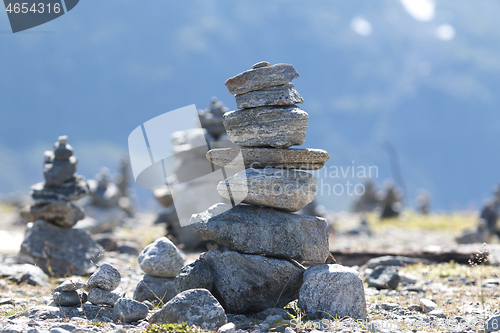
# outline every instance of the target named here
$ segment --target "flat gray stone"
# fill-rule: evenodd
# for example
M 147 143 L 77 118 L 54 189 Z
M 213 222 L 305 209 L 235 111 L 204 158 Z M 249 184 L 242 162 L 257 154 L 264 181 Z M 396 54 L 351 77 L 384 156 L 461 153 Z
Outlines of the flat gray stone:
M 288 84 L 267 88 L 260 90 L 247 92 L 247 93 L 235 95 L 237 108 L 250 108 L 262 106 L 277 105 L 291 105 L 303 103 L 304 101 L 300 94 L 296 90 L 292 83 L 288 83 Z
M 112 291 L 108 291 L 98 288 L 92 288 L 88 293 L 87 297 L 88 301 L 95 305 L 104 305 L 113 306 L 118 299 L 124 297 L 125 292 L 118 290 Z
M 31 196 L 37 203 L 50 202 L 62 200 L 67 201 L 73 201 L 78 200 L 88 195 L 89 191 L 88 185 L 84 177 L 76 175 L 71 180 L 64 183 L 61 186 L 51 187 L 42 182 L 36 184 L 31 187 Z
M 400 282 L 400 278 L 398 272 L 398 267 L 394 266 L 378 266 L 370 273 L 366 280 L 369 287 L 373 287 L 379 290 L 383 289 L 396 290 Z
M 292 261 L 269 258 L 258 255 L 250 255 L 228 250 L 224 251 L 216 251 L 212 250 L 202 254 L 204 260 L 210 265 L 214 280 L 212 292 L 227 312 L 232 313 L 259 312 L 272 307 L 283 307 L 290 302 L 297 299 L 302 280 L 302 276 L 304 269 L 300 264 Z
M 57 287 L 54 290 L 54 292 L 64 291 L 68 292 L 71 291 L 75 291 L 79 289 L 85 288 L 87 284 L 86 283 L 83 279 L 74 277 L 76 278 L 71 278 L 65 281 Z
M 218 214 L 223 204 L 216 204 L 203 213 L 193 215 L 191 222 L 197 222 L 192 226 L 205 237 L 236 251 L 249 254 L 263 254 L 269 256 L 288 259 L 294 259 L 298 261 L 308 261 L 324 263 L 329 254 L 328 233 L 328 226 L 324 218 L 287 213 L 273 209 L 246 205 L 240 205 Z
M 192 263 L 183 267 L 179 272 L 175 279 L 175 288 L 177 293 L 183 292 L 183 291 L 191 289 L 206 289 L 212 291 L 213 279 L 212 273 L 208 264 L 201 258 L 200 258 Z
M 308 114 L 296 106 L 266 106 L 249 109 L 245 109 L 227 112 L 223 117 L 224 126 L 231 141 L 241 147 L 274 147 L 287 148 L 296 145 L 301 145 L 305 142 L 306 131 L 308 123 Z
M 184 266 L 184 256 L 176 246 L 166 237 L 162 237 L 145 247 L 139 256 L 138 261 L 141 268 L 145 273 L 156 277 L 175 278 L 180 269 Z
M 284 210 L 290 212 L 295 212 L 300 210 L 313 201 L 317 190 L 317 179 L 311 174 L 303 171 L 299 171 L 292 169 L 275 169 L 271 168 L 261 169 L 257 169 L 249 168 L 227 179 L 220 182 L 217 187 L 218 194 L 227 199 L 234 198 L 238 201 L 253 205 L 262 206 Z
M 131 299 L 121 298 L 116 301 L 113 307 L 113 316 L 121 322 L 125 323 L 138 321 L 146 318 L 149 312 L 149 308 L 144 304 L 140 302 Z
M 73 227 L 77 222 L 85 217 L 84 211 L 81 208 L 70 202 L 60 200 L 57 201 L 32 205 L 26 207 L 21 210 L 20 214 L 23 219 L 28 222 L 34 222 L 37 220 L 44 220 L 46 221 L 62 227 Z
M 87 290 L 94 288 L 98 288 L 102 289 L 106 291 L 111 291 L 115 290 L 118 286 L 121 280 L 121 275 L 118 270 L 111 265 L 107 263 L 102 263 L 98 268 L 96 272 L 91 275 L 87 282 Z
M 204 329 L 211 330 L 215 330 L 227 323 L 227 319 L 224 309 L 209 291 L 205 289 L 192 289 L 180 293 L 164 305 L 161 310 L 153 314 L 149 320 L 150 323 L 158 323 L 162 324 L 171 323 L 180 323 L 184 322 L 190 325 L 196 325 Z
M 283 168 L 309 170 L 317 170 L 323 167 L 324 163 L 329 160 L 329 155 L 326 151 L 319 149 L 292 149 L 262 148 L 223 148 L 219 149 L 212 149 L 206 154 L 207 159 L 214 164 L 230 168 L 240 168 L 242 159 L 244 164 L 245 168 L 252 168 L 256 169 L 267 168 Z
M 422 263 L 426 265 L 430 265 L 432 264 L 429 260 L 418 258 L 414 258 L 402 256 L 394 256 L 386 255 L 388 256 L 383 256 L 371 259 L 367 263 L 362 266 L 362 269 L 367 268 L 374 268 L 378 266 L 395 266 L 402 267 L 415 264 Z
M 175 286 L 175 278 L 168 278 L 156 277 L 146 274 L 145 274 L 142 280 L 138 283 L 134 292 L 133 299 L 142 302 L 146 300 L 154 303 L 158 303 L 162 302 L 165 303 L 171 299 L 177 294 Z
M 53 295 L 53 299 L 55 304 L 61 306 L 65 306 L 69 307 L 74 306 L 78 306 L 82 305 L 87 302 L 87 296 L 86 294 L 79 291 L 60 291 L 58 292 L 54 292 Z
M 364 319 L 367 315 L 367 311 L 363 283 L 362 279 L 357 271 L 340 265 L 329 265 L 323 264 L 310 267 L 304 272 L 303 282 L 299 296 L 298 305 L 310 318 L 335 318 L 350 317 L 356 319 Z
M 22 244 L 18 258 L 19 263 L 28 263 L 35 264 L 41 268 L 45 273 L 51 276 L 86 275 L 94 269 L 94 264 L 101 260 L 100 254 L 105 250 L 93 240 L 87 232 L 71 228 L 62 228 L 42 220 L 37 220 L 32 227 L 26 231 L 25 238 Z
M 18 284 L 25 283 L 35 286 L 40 285 L 45 285 L 48 281 L 48 277 L 42 269 L 32 264 L 20 264 L 0 263 L 0 278 L 4 278 L 12 281 Z
M 225 84 L 230 93 L 234 95 L 237 94 L 243 94 L 252 91 L 259 90 L 271 87 L 290 83 L 294 78 L 298 78 L 299 75 L 291 64 L 277 64 L 270 66 L 264 66 L 265 62 L 261 62 L 262 67 L 253 68 L 237 75 L 227 80 Z

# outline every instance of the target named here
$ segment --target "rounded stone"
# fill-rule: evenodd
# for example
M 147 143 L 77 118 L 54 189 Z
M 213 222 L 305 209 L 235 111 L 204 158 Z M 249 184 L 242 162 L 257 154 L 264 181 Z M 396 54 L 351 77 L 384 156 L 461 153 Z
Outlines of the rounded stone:
M 138 261 L 141 269 L 147 274 L 157 277 L 161 277 L 172 278 L 176 276 L 179 271 L 184 265 L 184 256 L 176 246 L 166 237 L 161 237 L 151 244 L 144 248 L 144 249 L 139 256 Z
M 115 290 L 118 286 L 121 280 L 121 275 L 118 270 L 111 265 L 107 263 L 102 263 L 99 267 L 95 273 L 91 275 L 87 282 L 87 290 L 90 290 L 92 288 L 98 288 L 102 289 L 106 291 L 111 291 Z
M 53 293 L 53 297 L 54 303 L 55 303 L 60 306 L 68 307 L 81 305 L 87 302 L 87 296 L 86 294 L 79 291 L 59 291 Z

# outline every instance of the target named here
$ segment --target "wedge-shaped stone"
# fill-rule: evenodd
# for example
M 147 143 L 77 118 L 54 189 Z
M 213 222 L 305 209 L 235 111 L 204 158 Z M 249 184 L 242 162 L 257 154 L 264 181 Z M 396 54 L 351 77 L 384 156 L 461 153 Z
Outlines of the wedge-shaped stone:
M 329 159 L 329 155 L 326 151 L 319 149 L 286 149 L 264 148 L 223 148 L 209 150 L 207 154 L 207 159 L 214 164 L 230 168 L 236 168 L 240 167 L 239 154 L 241 152 L 245 168 L 252 168 L 256 169 L 267 168 L 283 168 L 309 170 L 317 170 L 323 167 L 324 163 Z
M 290 105 L 303 103 L 304 101 L 300 94 L 297 91 L 292 83 L 249 92 L 242 94 L 235 95 L 237 108 L 250 108 L 269 105 Z
M 265 256 L 243 254 L 233 251 L 217 251 L 211 250 L 202 255 L 204 260 L 209 264 L 213 273 L 214 280 L 211 292 L 216 297 L 227 312 L 232 313 L 259 312 L 272 307 L 281 307 L 298 298 L 298 294 L 302 283 L 304 268 L 296 262 L 264 257 Z
M 265 106 L 249 109 L 245 109 L 227 112 L 223 117 L 224 126 L 231 141 L 240 146 L 245 147 L 274 147 L 287 148 L 296 145 L 301 145 L 305 142 L 306 131 L 308 123 L 308 114 L 296 106 L 282 107 L 284 106 Z
M 298 261 L 308 261 L 324 263 L 329 254 L 328 237 L 328 227 L 325 219 L 317 217 L 285 213 L 274 209 L 245 205 L 239 205 L 219 215 L 213 214 L 219 210 L 217 206 L 226 204 L 217 204 L 200 214 L 193 215 L 191 222 L 197 222 L 192 226 L 203 236 L 233 250 L 249 254 L 263 254 L 269 256 L 288 259 L 294 259 Z
M 251 69 L 241 73 L 227 80 L 225 84 L 231 94 L 243 94 L 252 91 L 259 90 L 271 87 L 290 83 L 294 78 L 298 78 L 300 76 L 292 65 L 288 64 L 277 64 L 270 66 L 267 62 L 266 66 Z
M 249 168 L 225 180 L 219 182 L 217 189 L 220 195 L 228 200 L 231 197 L 240 198 L 244 198 L 242 202 L 247 204 L 256 205 L 280 209 L 291 212 L 298 211 L 314 200 L 317 189 L 317 180 L 312 174 L 302 171 L 298 171 L 291 169 L 257 169 Z

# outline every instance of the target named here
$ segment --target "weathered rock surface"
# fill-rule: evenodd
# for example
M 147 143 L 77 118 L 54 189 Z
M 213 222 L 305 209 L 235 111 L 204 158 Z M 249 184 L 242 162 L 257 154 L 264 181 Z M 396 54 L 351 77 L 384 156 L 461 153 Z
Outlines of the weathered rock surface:
M 317 188 L 317 180 L 312 174 L 302 171 L 298 171 L 291 169 L 275 169 L 271 168 L 261 169 L 257 169 L 249 168 L 225 180 L 219 182 L 217 189 L 220 195 L 226 199 L 235 198 L 244 198 L 242 202 L 253 205 L 275 208 L 291 212 L 296 212 L 303 208 L 313 200 L 316 194 Z
M 150 323 L 180 323 L 185 322 L 189 325 L 197 325 L 204 329 L 216 330 L 223 325 L 227 323 L 227 319 L 223 308 L 216 299 L 212 296 L 208 290 L 204 289 L 192 289 L 180 293 L 164 305 L 161 310 L 153 314 L 149 320 Z
M 61 306 L 78 306 L 83 304 L 87 302 L 87 294 L 83 293 L 79 291 L 61 291 L 57 292 L 53 292 L 53 299 L 55 304 Z
M 309 317 L 322 317 L 331 318 L 329 315 L 340 318 L 348 316 L 357 319 L 362 319 L 366 317 L 367 313 L 363 284 L 362 280 L 357 271 L 340 265 L 317 265 L 307 269 L 304 274 L 303 281 L 299 296 L 298 305 Z
M 294 145 L 301 145 L 304 143 L 308 121 L 308 114 L 304 111 L 295 106 L 266 106 L 255 108 L 226 112 L 223 117 L 224 126 L 231 141 L 240 146 L 245 147 L 274 147 L 287 148 Z
M 146 246 L 139 256 L 138 261 L 141 268 L 145 273 L 157 277 L 174 278 L 182 267 L 184 266 L 184 256 L 176 246 L 166 237 L 161 237 L 154 241 L 153 243 Z
M 140 302 L 134 300 L 123 298 L 119 298 L 116 302 L 113 307 L 113 316 L 117 319 L 124 323 L 138 321 L 145 318 L 148 315 L 149 309 L 146 305 Z
M 31 205 L 22 209 L 20 213 L 23 219 L 28 222 L 34 222 L 39 219 L 47 221 L 62 227 L 73 227 L 78 221 L 83 219 L 86 216 L 81 208 L 70 202 L 60 200 L 54 202 Z
M 200 258 L 192 263 L 183 267 L 179 272 L 175 279 L 175 288 L 177 293 L 183 292 L 183 291 L 191 289 L 203 289 L 212 290 L 213 282 L 213 278 L 212 273 L 208 264 L 201 258 Z
M 92 288 L 88 293 L 87 297 L 88 301 L 95 305 L 104 305 L 113 306 L 118 299 L 124 297 L 124 292 L 120 290 L 111 291 L 107 291 L 99 288 Z
M 227 80 L 225 84 L 231 94 L 243 94 L 252 91 L 259 90 L 271 87 L 290 83 L 294 78 L 298 78 L 299 75 L 291 64 L 276 64 L 274 65 L 264 66 L 251 69 L 241 73 Z
M 176 295 L 175 280 L 174 278 L 166 278 L 156 277 L 146 274 L 143 278 L 138 284 L 134 292 L 133 299 L 142 302 L 146 300 L 156 303 L 162 302 L 164 303 L 170 300 Z
M 323 167 L 324 163 L 329 159 L 329 155 L 326 151 L 319 149 L 286 149 L 264 148 L 222 148 L 220 149 L 212 149 L 206 154 L 209 161 L 217 165 L 232 168 L 240 168 L 242 157 L 245 168 L 252 168 L 256 169 L 267 168 L 283 168 L 309 170 L 317 170 Z
M 237 108 L 250 108 L 262 106 L 277 105 L 291 105 L 303 103 L 303 99 L 297 91 L 292 83 L 282 85 L 249 92 L 242 94 L 235 95 Z
M 31 187 L 31 195 L 33 199 L 39 203 L 46 202 L 50 202 L 62 200 L 67 201 L 74 201 L 80 199 L 84 197 L 89 193 L 89 189 L 86 181 L 84 177 L 76 175 L 69 181 L 64 183 L 60 186 L 56 187 L 50 187 L 45 185 L 45 183 L 37 183 Z
M 102 263 L 98 268 L 96 272 L 91 275 L 87 282 L 87 289 L 89 290 L 92 288 L 99 288 L 106 291 L 111 291 L 115 290 L 118 286 L 121 280 L 121 275 L 118 270 L 111 265 L 107 263 Z
M 308 261 L 324 263 L 329 254 L 328 237 L 328 226 L 325 219 L 311 216 L 291 214 L 272 209 L 247 205 L 239 205 L 219 214 L 221 204 L 216 204 L 200 214 L 194 214 L 190 222 L 194 223 L 193 227 L 205 237 L 231 249 L 248 254 L 262 254 L 275 257 L 294 259 L 300 261 Z
M 84 231 L 68 228 L 62 228 L 42 220 L 38 220 L 33 224 L 32 228 L 28 229 L 21 247 L 18 261 L 22 263 L 28 263 L 35 264 L 41 268 L 46 274 L 54 276 L 75 275 L 87 275 L 93 268 L 93 264 L 100 260 L 99 254 L 104 251 L 102 247 L 95 243 L 92 239 L 89 234 Z
M 226 311 L 232 313 L 259 312 L 272 307 L 282 307 L 298 297 L 299 290 L 302 283 L 302 275 L 305 268 L 295 262 L 264 257 L 263 256 L 242 254 L 234 251 L 215 251 L 211 250 L 202 255 L 204 260 L 210 265 L 214 279 L 212 293 L 219 301 Z
M 45 285 L 48 281 L 48 277 L 42 269 L 32 264 L 4 264 L 0 263 L 0 277 L 13 281 L 18 284 L 25 283 L 35 286 L 40 285 Z
M 399 285 L 400 279 L 398 272 L 398 267 L 392 266 L 378 266 L 370 273 L 366 280 L 369 287 L 374 287 L 377 289 L 388 289 L 393 290 L 397 289 L 398 285 Z
M 82 279 L 78 277 L 74 277 L 67 280 L 62 283 L 57 287 L 54 290 L 54 292 L 64 291 L 68 292 L 71 291 L 75 291 L 86 287 L 86 282 Z

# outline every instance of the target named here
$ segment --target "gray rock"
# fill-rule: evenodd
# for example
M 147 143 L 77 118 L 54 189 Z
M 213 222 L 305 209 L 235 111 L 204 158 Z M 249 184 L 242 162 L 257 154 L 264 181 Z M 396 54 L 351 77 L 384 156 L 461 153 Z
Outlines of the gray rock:
M 272 65 L 268 62 L 266 61 L 262 61 L 257 63 L 252 66 L 252 69 L 255 69 L 263 67 L 268 67 Z
M 98 288 L 92 288 L 88 293 L 88 301 L 95 305 L 104 305 L 113 306 L 118 299 L 124 297 L 125 292 L 121 291 L 122 290 L 108 291 Z
M 236 328 L 235 324 L 230 322 L 222 326 L 218 329 L 217 333 L 234 333 L 236 332 Z
M 102 289 L 106 291 L 111 291 L 115 290 L 118 286 L 121 279 L 121 275 L 118 270 L 111 265 L 107 263 L 102 263 L 98 268 L 96 272 L 91 275 L 87 282 L 87 290 L 90 290 L 92 288 L 98 288 Z
M 165 208 L 167 208 L 173 204 L 173 198 L 169 187 L 165 185 L 166 186 L 163 186 L 157 187 L 153 189 L 153 194 L 155 198 L 160 205 Z
M 208 290 L 204 289 L 193 289 L 182 292 L 164 305 L 161 310 L 153 314 L 149 320 L 150 323 L 180 323 L 185 322 L 189 325 L 197 325 L 203 329 L 216 330 L 223 325 L 227 323 L 227 319 L 223 308 L 216 299 L 212 296 Z
M 54 292 L 64 291 L 68 292 L 71 291 L 75 291 L 86 287 L 86 283 L 83 279 L 76 277 L 75 278 L 71 278 L 65 281 L 57 287 L 54 290 Z
M 400 282 L 400 278 L 398 272 L 398 267 L 392 266 L 379 266 L 374 269 L 369 275 L 366 280 L 369 287 L 373 287 L 379 290 L 384 289 L 396 290 Z
M 266 106 L 249 109 L 245 109 L 227 112 L 223 117 L 223 121 L 228 135 L 232 142 L 243 147 L 274 147 L 287 148 L 294 145 L 302 145 L 305 140 L 306 131 L 308 123 L 308 114 L 304 111 L 295 106 Z
M 166 278 L 156 277 L 146 274 L 145 274 L 142 280 L 138 284 L 134 292 L 133 299 L 142 302 L 146 300 L 156 303 L 160 302 L 165 303 L 171 299 L 177 294 L 175 286 L 175 278 Z
M 356 319 L 364 319 L 367 315 L 366 304 L 363 283 L 358 272 L 352 269 L 339 265 L 317 265 L 307 269 L 304 274 L 303 284 L 300 290 L 298 305 L 307 315 L 313 318 L 331 318 L 329 315 L 340 318 L 347 316 Z
M 292 83 L 282 85 L 236 95 L 235 96 L 237 108 L 250 108 L 262 106 L 277 105 L 292 105 L 302 103 L 304 102 L 303 98 L 299 94 Z
M 270 207 L 292 212 L 296 212 L 303 208 L 313 200 L 316 194 L 317 188 L 317 180 L 312 174 L 302 171 L 298 171 L 291 169 L 275 169 L 271 168 L 261 169 L 257 169 L 249 168 L 225 180 L 219 182 L 217 189 L 220 195 L 226 199 L 235 198 L 244 198 L 242 202 L 253 205 Z
M 371 259 L 360 269 L 369 268 L 374 268 L 378 266 L 394 266 L 403 267 L 407 265 L 417 264 L 418 263 L 422 263 L 428 265 L 432 263 L 425 259 L 407 257 L 403 256 L 393 256 L 387 255 L 389 256 L 384 256 Z
M 44 220 L 46 221 L 62 227 L 73 227 L 77 222 L 85 217 L 85 215 L 82 209 L 74 204 L 63 200 L 53 201 L 55 202 L 36 204 L 23 208 L 20 213 L 23 219 L 28 222 L 34 222 L 37 220 Z
M 39 203 L 57 201 L 61 200 L 68 201 L 74 201 L 80 199 L 84 197 L 89 194 L 89 189 L 86 181 L 84 177 L 76 175 L 69 181 L 64 183 L 60 186 L 54 187 L 45 186 L 44 182 L 36 184 L 31 187 L 31 195 L 33 199 Z
M 115 302 L 113 309 L 113 314 L 114 318 L 118 319 L 123 323 L 138 321 L 147 317 L 149 309 L 146 305 L 140 302 L 133 300 L 124 298 L 120 298 Z
M 24 329 L 22 325 L 8 325 L 4 327 L 0 327 L 0 333 L 23 333 L 24 331 Z
M 272 307 L 282 307 L 298 297 L 298 293 L 302 282 L 302 275 L 305 268 L 293 261 L 282 260 L 255 255 L 242 254 L 234 251 L 217 251 L 211 250 L 202 255 L 204 260 L 210 265 L 214 278 L 212 292 L 226 310 L 231 313 L 259 312 Z
M 160 237 L 151 244 L 144 248 L 144 249 L 139 256 L 138 261 L 141 268 L 145 273 L 157 277 L 174 278 L 182 267 L 184 266 L 184 256 L 176 246 L 166 237 Z
M 419 300 L 419 305 L 420 305 L 423 312 L 425 313 L 429 313 L 436 310 L 439 310 L 439 306 L 433 301 L 429 299 L 425 298 L 423 298 Z
M 113 311 L 111 308 L 100 306 L 96 306 L 86 302 L 82 307 L 72 307 L 50 306 L 35 306 L 27 309 L 21 316 L 36 320 L 57 319 L 63 319 L 75 317 L 90 318 L 100 320 L 106 320 L 103 318 L 113 318 Z
M 207 159 L 214 164 L 230 168 L 240 168 L 242 158 L 245 168 L 252 168 L 256 169 L 267 168 L 283 168 L 309 170 L 317 170 L 323 167 L 324 163 L 330 158 L 326 151 L 319 149 L 286 149 L 264 148 L 222 148 L 218 149 L 212 149 L 206 154 Z
M 500 331 L 500 315 L 496 315 L 489 318 L 488 317 L 487 324 L 487 331 L 489 332 Z
M 393 311 L 399 308 L 399 305 L 394 303 L 383 303 L 379 306 L 384 310 L 389 311 Z
M 55 159 L 54 153 L 50 152 L 45 152 L 44 175 L 46 186 L 60 186 L 66 182 L 71 180 L 76 172 L 77 164 L 78 160 L 75 156 L 71 156 L 68 160 L 61 160 Z
M 144 304 L 148 306 L 148 308 L 150 311 L 154 309 L 154 306 L 150 301 L 146 300 L 142 302 Z
M 53 299 L 55 304 L 61 306 L 69 307 L 74 306 L 78 306 L 83 304 L 87 302 L 87 296 L 86 294 L 79 291 L 59 291 L 53 293 Z
M 48 280 L 48 276 L 44 273 L 42 269 L 34 265 L 30 264 L 4 264 L 0 263 L 0 277 L 4 278 L 17 283 L 17 284 L 26 283 L 34 286 L 43 285 L 47 284 Z
M 58 140 L 54 145 L 54 155 L 56 160 L 66 160 L 70 158 L 73 154 L 73 150 L 72 146 L 67 143 L 69 137 L 65 136 L 60 136 L 59 138 L 58 136 Z
M 299 75 L 291 64 L 277 64 L 270 66 L 266 66 L 265 62 L 261 62 L 259 67 L 250 69 L 235 76 L 227 80 L 225 84 L 230 93 L 234 95 L 237 94 L 243 94 L 252 91 L 259 90 L 271 87 L 290 83 L 294 78 L 298 78 Z
M 317 217 L 286 213 L 275 209 L 245 205 L 239 205 L 229 209 L 226 204 L 216 204 L 204 212 L 193 215 L 190 221 L 195 229 L 206 238 L 213 240 L 226 247 L 243 253 L 268 255 L 274 257 L 324 263 L 329 254 L 328 235 L 328 226 L 325 219 Z M 219 214 L 220 210 L 224 212 Z
M 175 279 L 175 288 L 177 293 L 183 292 L 183 291 L 191 289 L 206 289 L 210 291 L 212 290 L 213 282 L 213 278 L 212 273 L 208 264 L 201 258 L 200 258 L 192 263 L 183 267 L 179 272 Z
M 93 268 L 93 263 L 97 263 L 101 259 L 100 254 L 104 249 L 93 241 L 89 234 L 84 231 L 70 228 L 62 228 L 42 220 L 37 220 L 32 227 L 26 231 L 25 239 L 22 244 L 18 260 L 20 262 L 35 264 L 41 268 L 47 274 L 53 276 L 81 275 L 87 275 Z

